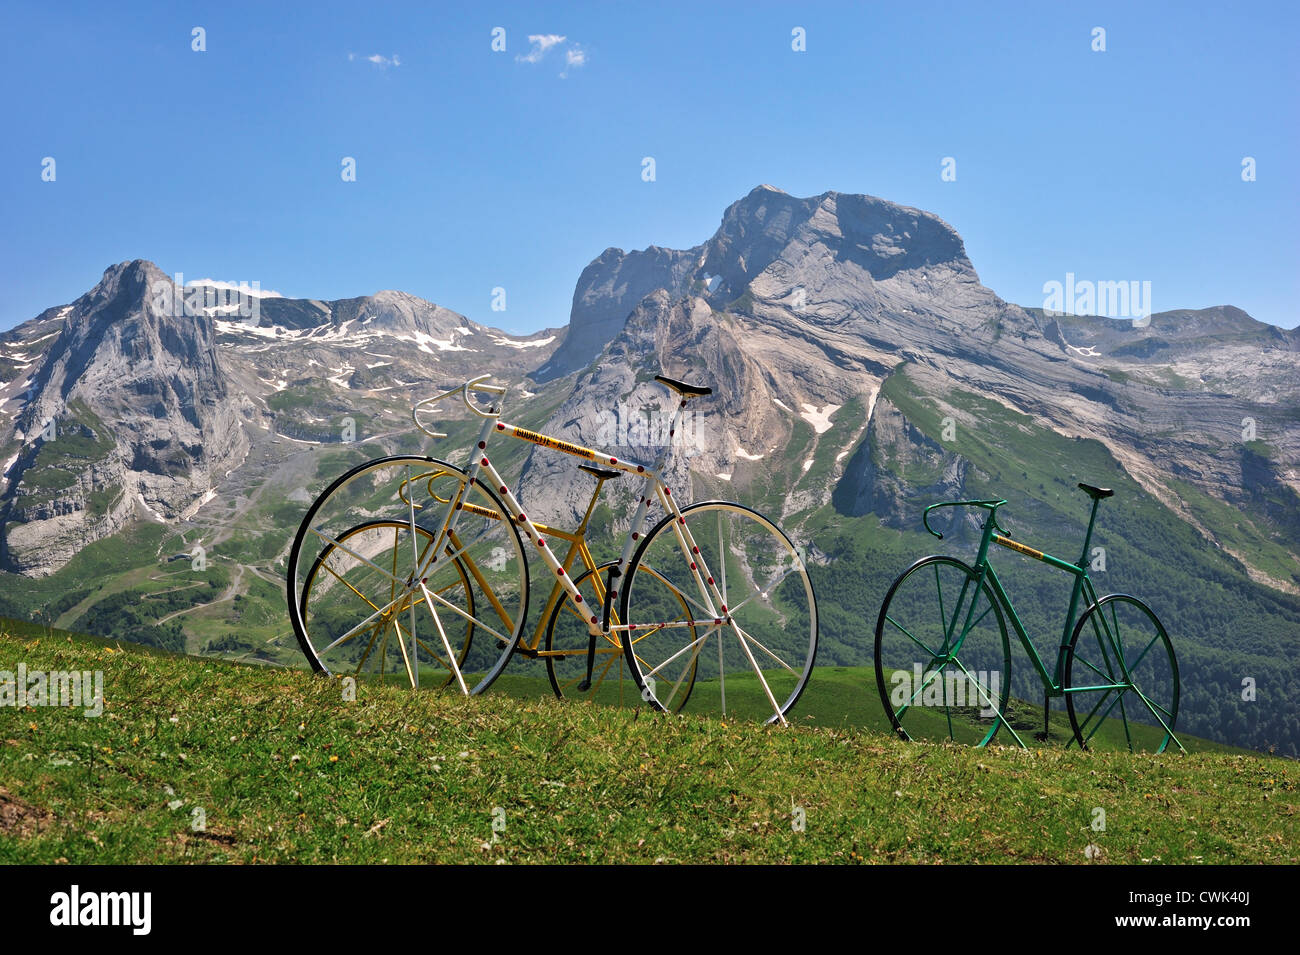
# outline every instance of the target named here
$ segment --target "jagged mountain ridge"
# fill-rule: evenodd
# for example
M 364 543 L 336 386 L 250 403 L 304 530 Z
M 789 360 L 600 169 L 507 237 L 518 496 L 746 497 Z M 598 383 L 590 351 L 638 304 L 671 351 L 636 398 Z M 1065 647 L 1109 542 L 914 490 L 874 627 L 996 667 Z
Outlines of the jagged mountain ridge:
M 365 437 L 383 421 L 400 422 L 413 397 L 476 374 L 518 374 L 513 368 L 549 357 L 557 337 L 554 329 L 515 337 L 403 292 L 389 291 L 331 302 L 244 295 L 200 283 L 182 289 L 152 263 L 137 260 L 110 267 L 95 287 L 70 305 L 54 308 L 0 336 L 0 408 L 10 416 L 0 442 L 4 463 L 0 487 L 0 562 L 5 570 L 40 575 L 55 571 L 81 549 L 138 521 L 185 522 L 218 493 L 223 482 L 274 435 L 325 444 L 345 440 L 342 421 Z M 254 471 L 265 465 L 265 453 L 255 455 Z
M 1294 410 L 1300 397 L 1300 333 L 1265 325 L 1230 307 L 1158 313 L 1147 324 L 1093 317 L 1051 316 L 1005 302 L 981 284 L 957 233 L 936 216 L 874 198 L 830 192 L 800 200 L 763 185 L 729 207 L 714 238 L 681 254 L 656 248 L 655 260 L 679 267 L 657 273 L 665 283 L 628 312 L 623 326 L 610 319 L 627 300 L 624 272 L 635 254 L 608 250 L 584 271 L 569 332 L 589 352 L 603 332 L 607 342 L 550 424 L 580 440 L 590 440 L 608 416 L 612 382 L 623 382 L 616 401 L 646 404 L 656 400 L 645 382 L 631 390 L 632 372 L 660 366 L 685 374 L 688 363 L 706 374 L 721 396 L 705 415 L 714 441 L 697 456 L 695 469 L 708 487 L 719 477 L 739 486 L 765 472 L 760 461 L 799 453 L 807 463 L 827 444 L 835 447 L 824 486 L 796 490 L 796 505 L 830 502 L 833 492 L 849 514 L 865 513 L 881 501 L 870 485 L 880 474 L 857 453 L 881 386 L 901 361 L 925 367 L 938 394 L 957 388 L 988 396 L 1062 434 L 1100 439 L 1145 488 L 1213 539 L 1214 531 L 1184 506 L 1168 480 L 1172 476 L 1236 507 L 1259 499 L 1263 487 L 1290 500 L 1300 492 L 1300 431 Z M 528 482 L 542 495 L 556 466 L 534 451 Z M 813 448 L 790 451 L 791 436 L 800 419 L 814 428 Z M 648 334 L 641 324 L 647 312 L 658 314 L 660 326 L 682 328 L 677 337 Z M 835 410 L 854 401 L 865 412 L 855 421 L 834 420 Z M 915 519 L 914 513 L 896 509 L 879 516 L 898 527 Z M 1252 424 L 1268 449 L 1263 457 L 1248 450 Z M 1297 584 L 1253 568 L 1258 578 L 1286 590 Z M 950 491 L 960 492 L 959 467 L 950 462 Z M 683 256 L 698 263 L 694 271 L 679 275 Z M 555 355 L 577 354 L 568 336 Z M 579 322 L 592 313 L 606 316 L 599 325 Z
M 59 313 L 62 323 L 27 386 L 27 399 L 13 423 L 12 439 L 23 443 L 5 467 L 5 496 L 0 507 L 6 530 L 0 555 L 6 566 L 41 573 L 56 569 L 88 542 L 110 535 L 143 512 L 179 517 L 241 462 L 249 446 L 238 421 L 241 398 L 231 392 L 208 324 L 179 320 L 158 307 L 150 290 L 170 280 L 146 262 L 110 267 L 96 287 Z M 38 333 L 49 323 L 38 319 Z

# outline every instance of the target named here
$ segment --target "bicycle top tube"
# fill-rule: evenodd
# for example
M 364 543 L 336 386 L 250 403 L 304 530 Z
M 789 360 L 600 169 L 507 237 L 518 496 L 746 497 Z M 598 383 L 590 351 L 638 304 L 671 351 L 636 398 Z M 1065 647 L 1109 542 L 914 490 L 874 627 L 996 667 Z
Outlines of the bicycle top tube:
M 417 428 L 423 433 L 435 439 L 446 438 L 448 434 L 428 428 L 419 419 L 419 410 L 458 395 L 471 413 L 496 423 L 495 430 L 520 439 L 625 472 L 643 476 L 657 483 L 663 483 L 657 471 L 663 462 L 653 466 L 646 466 L 620 459 L 601 450 L 587 447 L 501 421 L 502 403 L 498 402 L 483 408 L 471 396 L 472 391 L 503 397 L 508 389 L 503 385 L 487 383 L 491 375 L 482 375 L 464 383 L 417 402 L 412 409 L 412 418 Z M 711 388 L 689 384 L 657 374 L 654 379 L 677 394 L 680 400 L 679 412 L 691 398 L 705 397 L 713 393 Z
M 999 500 L 971 500 L 942 502 L 925 507 L 923 514 L 923 524 L 926 530 L 938 539 L 943 540 L 943 534 L 931 528 L 928 521 L 931 510 L 945 507 L 968 506 L 978 507 L 990 510 L 994 529 L 1005 533 L 1006 531 L 997 524 L 996 517 L 997 508 L 1008 502 L 1004 499 Z

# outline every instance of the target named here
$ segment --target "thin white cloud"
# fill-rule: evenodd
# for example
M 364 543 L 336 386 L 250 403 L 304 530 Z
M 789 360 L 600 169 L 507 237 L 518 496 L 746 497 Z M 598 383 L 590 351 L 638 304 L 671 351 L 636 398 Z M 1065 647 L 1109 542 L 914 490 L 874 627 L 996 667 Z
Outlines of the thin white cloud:
M 550 49 L 566 40 L 566 36 L 562 35 L 549 34 L 547 35 L 529 35 L 528 39 L 531 45 L 531 49 L 527 55 L 516 55 L 517 62 L 534 63 L 540 62 Z
M 580 68 L 585 65 L 586 59 L 586 52 L 576 43 L 565 51 L 565 68 L 560 75 L 561 78 L 566 78 L 570 70 Z
M 396 53 L 389 57 L 378 54 L 359 57 L 383 70 L 389 67 L 400 67 L 401 63 L 400 56 Z M 357 54 L 349 52 L 348 59 L 351 63 L 359 58 Z

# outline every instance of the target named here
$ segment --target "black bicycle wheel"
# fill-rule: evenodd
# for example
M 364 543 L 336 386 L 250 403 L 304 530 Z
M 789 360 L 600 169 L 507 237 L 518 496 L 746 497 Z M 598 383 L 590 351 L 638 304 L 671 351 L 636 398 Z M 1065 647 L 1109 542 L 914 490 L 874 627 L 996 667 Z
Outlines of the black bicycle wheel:
M 699 502 L 683 509 L 680 518 L 667 516 L 643 539 L 629 565 L 620 597 L 621 626 L 625 628 L 624 653 L 644 699 L 657 709 L 679 710 L 681 693 L 693 687 L 690 712 L 739 715 L 771 722 L 783 721 L 806 687 L 816 655 L 818 619 L 812 584 L 801 552 L 775 524 L 751 509 L 729 502 Z

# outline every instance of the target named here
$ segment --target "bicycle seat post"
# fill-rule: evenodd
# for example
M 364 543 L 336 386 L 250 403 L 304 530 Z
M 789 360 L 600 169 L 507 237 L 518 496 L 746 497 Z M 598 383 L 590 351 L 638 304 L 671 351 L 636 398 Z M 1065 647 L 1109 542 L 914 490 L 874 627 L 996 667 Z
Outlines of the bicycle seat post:
M 1114 492 L 1110 489 L 1106 489 L 1080 483 L 1079 488 L 1085 491 L 1092 498 L 1092 503 L 1090 517 L 1084 540 L 1082 552 L 1078 565 L 1081 569 L 1088 565 L 1090 553 L 1090 544 L 1095 525 L 1100 500 L 1112 496 Z

